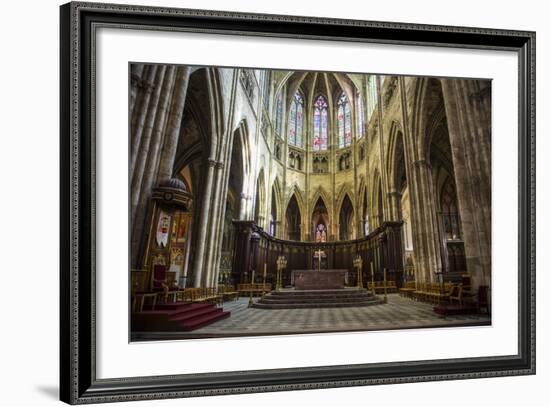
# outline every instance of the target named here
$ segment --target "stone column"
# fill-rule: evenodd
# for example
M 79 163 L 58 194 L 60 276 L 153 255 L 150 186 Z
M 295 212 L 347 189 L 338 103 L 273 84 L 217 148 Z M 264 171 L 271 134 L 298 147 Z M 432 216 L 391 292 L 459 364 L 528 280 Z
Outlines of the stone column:
M 247 194 L 243 192 L 243 193 L 240 194 L 239 220 L 245 220 L 245 218 L 247 211 Z
M 212 228 L 213 229 L 212 240 L 213 244 L 209 252 L 208 268 L 212 275 L 210 279 L 212 285 L 217 287 L 217 281 L 221 255 L 221 249 L 225 224 L 224 223 L 230 171 L 230 166 L 233 143 L 235 132 L 230 130 L 233 129 L 235 97 L 239 84 L 238 74 L 238 70 L 233 70 L 233 76 L 231 92 L 231 98 L 225 101 L 229 106 L 229 116 L 225 125 L 226 133 L 219 136 L 221 140 L 217 148 L 219 160 L 215 167 L 216 169 L 217 188 L 215 206 L 212 217 L 214 220 Z
M 258 215 L 257 225 L 263 229 L 266 230 L 265 225 L 265 217 L 262 215 Z
M 356 227 L 357 233 L 356 237 L 358 238 L 362 238 L 365 237 L 365 230 L 364 226 L 365 224 L 365 220 L 362 211 L 358 215 L 358 221 Z
M 168 95 L 171 89 L 163 86 L 164 78 L 166 70 L 166 66 L 160 66 L 157 70 L 154 91 L 151 97 L 147 114 L 143 126 L 142 134 L 139 146 L 132 146 L 132 154 L 135 164 L 133 165 L 134 169 L 131 178 L 131 187 L 130 194 L 131 198 L 132 220 L 135 215 L 135 209 L 139 199 L 141 190 L 141 185 L 146 162 L 149 153 L 149 149 L 154 126 L 157 124 L 156 119 L 157 115 L 161 115 L 164 113 L 158 111 L 166 108 L 167 93 Z M 161 96 L 161 90 L 163 95 L 163 101 L 159 103 Z M 165 123 L 159 123 L 162 125 Z M 133 154 L 135 151 L 136 155 Z
M 145 79 L 141 82 L 142 94 L 139 100 L 139 105 L 135 108 L 131 119 L 130 128 L 131 137 L 130 152 L 130 174 L 133 175 L 135 163 L 139 147 L 141 144 L 141 137 L 149 108 L 150 99 L 154 89 L 154 83 L 158 65 L 147 65 L 144 70 L 144 75 Z
M 207 259 L 206 258 L 205 268 L 207 271 L 206 282 L 208 287 L 217 287 L 217 277 L 218 269 L 214 267 L 216 262 L 214 258 L 215 255 L 220 256 L 220 252 L 218 251 L 218 247 L 221 243 L 223 238 L 223 230 L 224 216 L 221 216 L 221 204 L 226 205 L 226 200 L 223 196 L 223 190 L 222 186 L 224 178 L 223 173 L 224 166 L 223 163 L 216 162 L 214 172 L 215 186 L 213 189 L 212 200 L 213 206 L 211 210 L 209 229 L 208 235 L 210 236 L 206 249 Z
M 173 174 L 175 157 L 179 138 L 187 91 L 190 75 L 191 68 L 187 66 L 181 66 L 176 68 L 177 72 L 176 77 L 174 94 L 172 100 L 172 104 L 168 120 L 161 158 L 159 165 L 158 180 L 160 182 L 170 179 Z
M 275 223 L 275 235 L 274 237 L 281 239 L 283 238 L 281 233 L 282 229 L 282 221 L 278 220 L 276 220 Z M 328 230 L 327 233 L 328 235 Z
M 416 136 L 409 121 L 409 114 L 406 83 L 404 77 L 399 77 L 399 85 L 401 100 L 401 106 L 403 126 L 403 140 L 410 207 L 411 227 L 413 238 L 416 274 L 417 282 L 431 282 L 435 272 L 441 270 L 441 260 L 437 227 L 437 219 L 434 205 L 433 186 L 431 175 L 431 168 L 425 159 L 420 159 L 418 149 L 416 145 Z
M 400 221 L 401 219 L 401 197 L 402 197 L 401 193 L 396 190 L 391 190 L 388 195 L 389 195 L 390 219 L 391 220 L 396 221 Z
M 141 158 L 139 162 L 142 173 L 142 177 L 139 183 L 134 184 L 138 195 L 134 197 L 134 186 L 132 186 L 131 195 L 132 245 L 131 250 L 132 265 L 137 265 L 140 261 L 141 248 L 145 245 L 144 236 L 148 222 L 147 221 L 148 207 L 150 202 L 151 194 L 160 157 L 160 152 L 163 141 L 164 130 L 175 78 L 175 67 L 172 66 L 167 68 L 162 85 L 160 100 L 158 105 L 158 109 L 152 129 L 151 139 L 149 144 L 147 150 Z
M 415 245 L 415 254 L 420 261 L 419 267 L 423 268 L 417 275 L 424 275 L 424 281 L 429 282 L 433 281 L 435 273 L 441 271 L 441 251 L 438 227 L 438 221 L 435 204 L 436 204 L 431 171 L 431 167 L 426 160 L 417 160 L 413 165 L 412 177 L 409 187 L 415 196 L 415 202 L 414 211 L 416 231 L 412 236 L 416 235 L 417 239 L 420 243 L 418 252 Z M 411 204 L 411 216 L 413 216 L 413 208 Z
M 132 64 L 130 71 L 130 81 L 131 79 L 130 89 L 129 112 L 131 118 L 136 101 L 139 89 L 139 85 L 141 81 L 144 68 L 144 64 Z
M 220 162 L 217 162 L 216 167 L 218 180 L 220 183 L 218 197 L 216 202 L 217 206 L 217 211 L 213 218 L 215 219 L 213 240 L 214 246 L 210 253 L 211 254 L 210 267 L 215 275 L 212 279 L 217 286 L 217 275 L 219 271 L 220 258 L 221 254 L 221 248 L 225 224 L 224 223 L 227 198 L 227 194 L 230 166 Z M 231 142 L 226 144 L 227 149 L 231 154 L 232 137 L 230 137 Z
M 201 287 L 201 284 L 204 284 L 207 273 L 204 272 L 205 264 L 205 253 L 206 241 L 208 238 L 208 229 L 210 210 L 212 199 L 212 195 L 214 172 L 216 161 L 209 159 L 203 195 L 201 202 L 199 226 L 196 244 L 193 269 L 194 271 L 193 281 L 194 287 Z
M 378 131 L 378 148 L 380 169 L 380 173 L 382 188 L 382 204 L 383 206 L 381 215 L 380 224 L 384 222 L 389 213 L 388 203 L 385 197 L 387 197 L 388 186 L 385 162 L 384 138 L 383 125 L 382 99 L 381 90 L 382 88 L 380 80 L 380 76 L 376 75 L 377 94 L 378 100 L 377 99 Z
M 458 203 L 468 271 L 472 277 L 472 286 L 475 290 L 480 285 L 489 285 L 491 272 L 491 203 L 490 162 L 490 127 L 485 122 L 488 118 L 479 114 L 478 109 L 482 109 L 481 103 L 476 97 L 473 81 L 442 80 L 442 86 L 444 97 L 455 176 Z

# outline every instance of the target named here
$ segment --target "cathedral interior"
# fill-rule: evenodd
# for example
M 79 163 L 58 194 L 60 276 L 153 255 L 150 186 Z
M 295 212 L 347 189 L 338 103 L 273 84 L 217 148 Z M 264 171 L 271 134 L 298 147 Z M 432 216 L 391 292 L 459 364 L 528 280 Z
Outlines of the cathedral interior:
M 491 293 L 491 80 L 145 64 L 131 64 L 129 101 L 130 145 L 129 171 L 130 193 L 130 312 L 132 339 L 173 338 L 404 328 L 490 324 Z

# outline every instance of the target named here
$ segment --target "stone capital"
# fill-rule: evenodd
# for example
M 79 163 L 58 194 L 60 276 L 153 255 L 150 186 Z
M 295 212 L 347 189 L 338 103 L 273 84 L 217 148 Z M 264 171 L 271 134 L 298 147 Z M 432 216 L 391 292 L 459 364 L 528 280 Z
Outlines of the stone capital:
M 413 162 L 416 167 L 425 167 L 429 169 L 431 168 L 431 164 L 425 159 L 420 159 Z

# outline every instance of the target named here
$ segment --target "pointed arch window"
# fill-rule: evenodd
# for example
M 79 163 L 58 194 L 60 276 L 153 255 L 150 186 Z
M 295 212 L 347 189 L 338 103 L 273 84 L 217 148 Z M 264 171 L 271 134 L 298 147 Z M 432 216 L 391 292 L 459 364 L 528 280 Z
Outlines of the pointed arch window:
M 263 101 L 264 107 L 267 111 L 269 108 L 269 100 L 270 92 L 269 92 L 271 81 L 271 71 L 267 70 L 263 71 Z
M 356 101 L 357 107 L 357 138 L 361 138 L 364 136 L 365 132 L 365 114 L 363 100 L 362 95 L 358 92 Z
M 368 77 L 367 88 L 367 118 L 369 121 L 377 103 L 377 96 L 378 98 L 376 83 L 376 78 L 373 74 Z
M 290 107 L 289 129 L 288 134 L 288 143 L 297 147 L 302 147 L 302 140 L 303 118 L 304 105 L 303 104 L 303 99 L 299 91 L 296 91 Z
M 327 150 L 328 118 L 328 105 L 326 99 L 321 95 L 316 98 L 314 105 L 313 118 L 314 129 L 313 138 L 313 147 L 314 151 L 322 151 Z
M 276 117 L 275 121 L 276 125 L 276 131 L 279 136 L 283 137 L 283 93 L 284 92 L 280 91 L 277 97 L 276 104 Z
M 338 144 L 339 148 L 348 147 L 351 143 L 351 112 L 348 100 L 345 94 L 343 92 L 338 101 L 338 114 L 337 118 L 338 126 Z

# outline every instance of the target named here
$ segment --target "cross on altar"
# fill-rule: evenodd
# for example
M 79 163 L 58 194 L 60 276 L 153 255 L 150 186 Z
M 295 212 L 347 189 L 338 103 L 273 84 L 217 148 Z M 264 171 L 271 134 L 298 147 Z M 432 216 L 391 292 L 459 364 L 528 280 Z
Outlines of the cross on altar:
M 277 291 L 281 289 L 282 287 L 282 271 L 287 265 L 287 261 L 285 257 L 283 256 L 279 256 L 276 263 L 277 264 L 276 289 Z
M 319 248 L 316 252 L 315 250 L 315 254 L 318 258 L 318 269 L 320 272 L 321 268 L 321 261 L 322 255 L 325 253 L 320 249 Z
M 360 255 L 357 255 L 353 261 L 354 267 L 358 268 L 357 269 L 357 285 L 359 288 L 363 288 L 362 269 L 363 260 L 362 259 Z

